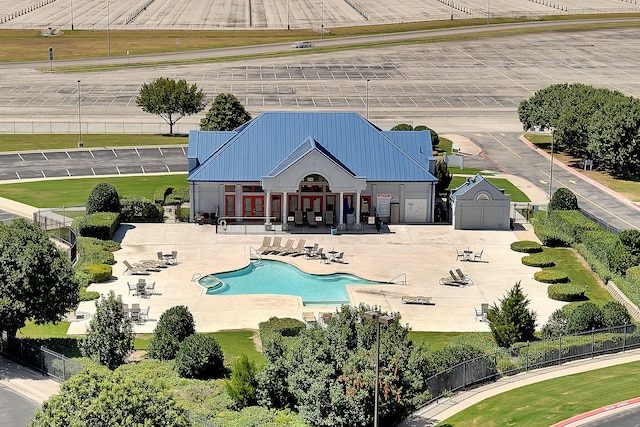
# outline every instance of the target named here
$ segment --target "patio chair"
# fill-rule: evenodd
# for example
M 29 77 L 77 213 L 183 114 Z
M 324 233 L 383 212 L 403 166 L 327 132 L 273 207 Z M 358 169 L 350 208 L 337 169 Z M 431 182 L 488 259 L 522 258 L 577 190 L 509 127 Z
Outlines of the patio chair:
M 280 236 L 275 236 L 272 243 L 263 253 L 265 255 L 270 253 L 273 251 L 277 250 L 281 247 L 281 243 L 282 237 Z
M 146 283 L 144 282 L 138 282 L 137 285 L 136 295 L 142 297 L 146 297 L 150 295 L 148 293 L 147 295 L 146 287 Z
M 139 304 L 132 304 L 132 306 L 130 310 L 130 317 L 132 322 L 140 323 L 140 309 Z
M 344 260 L 344 252 L 339 252 L 333 259 L 333 261 L 336 262 L 345 264 L 346 263 Z
M 150 307 L 148 306 L 144 309 L 140 309 L 139 316 L 139 320 L 140 322 L 144 322 L 149 320 L 149 313 Z
M 291 250 L 295 241 L 294 239 L 288 239 L 285 245 L 278 248 L 270 252 L 270 255 L 277 255 L 289 250 Z
M 325 216 L 325 224 L 328 226 L 333 226 L 334 224 L 334 215 L 333 211 L 331 211 L 327 210 Z
M 299 210 L 295 210 L 297 211 L 294 211 L 295 225 L 298 226 L 302 226 L 304 225 L 303 220 L 303 212 Z
M 432 297 L 416 296 L 403 296 L 402 295 L 401 300 L 403 304 L 411 304 L 432 305 L 436 305 L 431 301 Z
M 463 250 L 456 249 L 456 260 L 461 259 L 459 260 L 463 260 L 465 255 Z
M 263 254 L 271 245 L 271 241 L 272 239 L 270 236 L 266 236 L 263 238 L 263 242 L 262 245 L 255 251 L 259 254 Z
M 315 220 L 315 212 L 313 211 L 307 211 L 307 221 L 310 226 L 315 227 L 317 226 L 317 224 Z
M 318 256 L 321 262 L 326 264 L 330 264 L 331 262 L 330 258 L 326 256 L 327 255 L 322 252 L 322 249 L 320 249 L 318 253 Z
M 482 309 L 477 309 L 479 308 L 474 307 L 475 317 L 476 322 L 480 317 L 480 321 L 484 321 L 484 315 L 482 311 Z
M 135 266 L 131 265 L 128 261 L 124 260 L 123 259 L 123 264 L 124 264 L 126 268 L 124 272 L 124 274 L 129 273 L 135 275 L 149 275 L 150 273 L 146 267 L 139 266 Z
M 128 282 L 127 281 L 128 289 L 128 294 L 131 294 L 132 290 L 134 292 L 134 296 L 137 291 L 137 284 L 134 283 L 132 284 Z
M 483 249 L 478 253 L 475 253 L 473 257 L 473 261 L 482 261 Z
M 314 246 L 309 249 L 307 248 L 305 248 L 304 255 L 305 255 L 305 259 L 308 259 L 314 257 L 319 245 L 316 243 L 315 242 Z
M 177 265 L 178 263 L 177 256 L 178 258 L 178 252 L 175 250 L 174 249 L 171 253 L 171 257 L 167 260 L 167 263 L 171 265 Z
M 155 292 L 155 287 L 156 283 L 155 281 L 152 283 L 146 284 L 145 288 L 145 292 L 147 296 L 150 296 L 154 294 Z
M 481 309 L 484 316 L 486 317 L 486 316 L 490 310 L 490 305 L 487 303 L 482 303 L 481 305 Z
M 279 255 L 284 256 L 291 255 L 295 256 L 300 252 L 304 250 L 304 248 L 306 241 L 305 239 L 300 239 L 295 247 L 293 247 L 279 253 Z

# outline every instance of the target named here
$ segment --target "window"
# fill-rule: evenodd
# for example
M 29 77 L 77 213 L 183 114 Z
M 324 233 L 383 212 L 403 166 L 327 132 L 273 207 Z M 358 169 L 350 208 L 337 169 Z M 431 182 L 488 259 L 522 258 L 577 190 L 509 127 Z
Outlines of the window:
M 476 195 L 476 201 L 489 200 L 491 200 L 491 197 L 486 193 L 482 192 Z
M 262 192 L 264 191 L 260 185 L 246 185 L 242 187 L 242 191 L 245 192 Z
M 224 187 L 224 191 L 227 193 L 235 193 L 236 189 L 235 190 L 235 185 L 225 185 Z

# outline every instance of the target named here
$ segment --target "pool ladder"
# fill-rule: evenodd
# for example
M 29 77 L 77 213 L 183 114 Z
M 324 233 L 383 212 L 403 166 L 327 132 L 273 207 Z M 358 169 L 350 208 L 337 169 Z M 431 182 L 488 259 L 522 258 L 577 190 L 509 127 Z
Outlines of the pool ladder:
M 257 249 L 252 246 L 250 246 L 250 260 L 262 260 L 262 256 L 261 255 L 257 250 Z
M 387 283 L 391 283 L 394 284 L 396 283 L 395 280 L 401 277 L 403 277 L 403 280 L 400 281 L 399 284 L 407 285 L 407 277 L 406 273 L 400 273 L 400 274 L 396 276 Z
M 192 275 L 191 282 L 195 282 L 199 280 L 202 276 L 200 273 L 196 273 Z

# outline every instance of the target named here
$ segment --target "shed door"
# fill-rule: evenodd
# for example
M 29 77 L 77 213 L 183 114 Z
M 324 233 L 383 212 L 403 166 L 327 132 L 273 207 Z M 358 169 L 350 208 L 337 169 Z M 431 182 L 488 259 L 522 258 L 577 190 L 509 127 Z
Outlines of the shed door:
M 405 215 L 404 222 L 409 223 L 427 223 L 427 200 L 423 199 L 405 199 Z

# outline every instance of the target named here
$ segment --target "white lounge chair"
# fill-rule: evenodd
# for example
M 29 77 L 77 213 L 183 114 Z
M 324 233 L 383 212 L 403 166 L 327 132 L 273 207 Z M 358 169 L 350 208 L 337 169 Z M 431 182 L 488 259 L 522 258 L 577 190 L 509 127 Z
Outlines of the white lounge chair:
M 293 245 L 295 241 L 294 239 L 288 239 L 285 245 L 273 250 L 268 254 L 273 255 L 277 255 L 292 249 Z
M 401 300 L 403 304 L 411 304 L 432 305 L 436 305 L 431 301 L 431 297 L 417 296 L 403 296 L 402 295 Z
M 281 242 L 282 238 L 281 236 L 275 236 L 272 243 L 267 249 L 265 249 L 263 253 L 264 255 L 268 254 L 273 251 L 277 250 L 282 247 L 281 246 Z
M 309 225 L 314 227 L 318 225 L 317 224 L 315 220 L 315 212 L 313 211 L 307 211 L 307 221 Z
M 282 256 L 290 255 L 290 254 L 295 256 L 295 254 L 297 254 L 304 250 L 304 248 L 306 241 L 305 239 L 300 239 L 295 247 L 293 247 L 287 250 L 281 252 L 281 253 L 278 254 Z
M 262 245 L 255 251 L 259 254 L 265 253 L 263 252 L 268 249 L 271 245 L 272 238 L 270 236 L 266 236 L 263 238 L 263 242 Z

